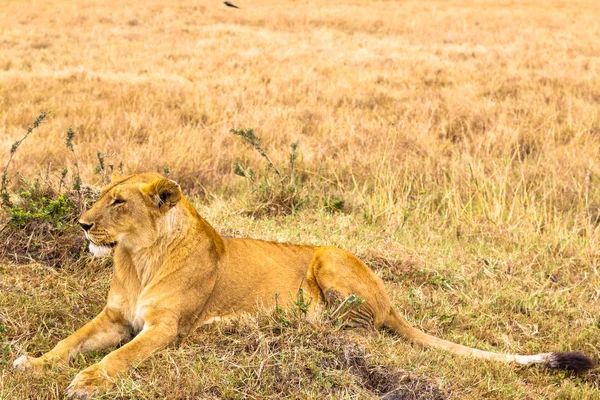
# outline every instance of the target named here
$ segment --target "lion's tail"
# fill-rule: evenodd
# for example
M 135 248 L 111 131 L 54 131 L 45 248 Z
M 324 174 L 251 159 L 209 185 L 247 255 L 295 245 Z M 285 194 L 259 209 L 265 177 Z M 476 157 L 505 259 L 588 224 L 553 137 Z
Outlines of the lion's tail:
M 540 364 L 553 368 L 567 369 L 580 372 L 589 370 L 594 366 L 592 360 L 588 357 L 580 353 L 574 352 L 560 352 L 544 353 L 533 355 L 523 355 L 503 354 L 480 350 L 468 347 L 438 338 L 427 334 L 411 325 L 393 310 L 391 310 L 384 324 L 388 328 L 414 342 L 429 347 L 434 347 L 443 349 L 456 354 L 480 358 L 481 359 L 490 359 L 505 362 L 515 362 L 521 365 Z

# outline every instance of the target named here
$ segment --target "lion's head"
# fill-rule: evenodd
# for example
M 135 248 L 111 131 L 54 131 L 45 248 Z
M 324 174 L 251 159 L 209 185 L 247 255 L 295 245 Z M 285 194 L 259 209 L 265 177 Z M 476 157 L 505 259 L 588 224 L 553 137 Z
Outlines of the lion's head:
M 84 231 L 89 243 L 90 252 L 96 256 L 101 257 L 109 255 L 112 248 L 119 244 L 133 248 L 137 248 L 151 246 L 161 233 L 166 214 L 181 201 L 182 194 L 178 184 L 155 173 L 143 173 L 124 177 L 114 176 L 111 184 L 102 189 L 101 196 L 91 208 L 81 216 L 79 222 Z

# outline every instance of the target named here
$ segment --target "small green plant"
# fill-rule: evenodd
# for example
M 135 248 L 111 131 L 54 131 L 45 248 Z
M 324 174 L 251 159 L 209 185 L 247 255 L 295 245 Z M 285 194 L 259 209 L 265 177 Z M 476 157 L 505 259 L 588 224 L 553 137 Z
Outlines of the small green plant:
M 289 163 L 287 167 L 278 167 L 264 150 L 261 144 L 261 138 L 256 135 L 253 129 L 231 129 L 231 133 L 239 137 L 259 153 L 267 162 L 266 171 L 257 171 L 245 166 L 238 160 L 234 161 L 233 171 L 236 175 L 241 176 L 249 180 L 252 188 L 252 201 L 255 209 L 250 213 L 254 216 L 292 214 L 304 206 L 308 199 L 308 191 L 297 174 L 296 164 L 299 154 L 297 141 L 290 144 Z
M 13 196 L 13 200 L 8 210 L 8 221 L 0 231 L 0 242 L 4 244 L 0 248 L 0 258 L 10 259 L 16 262 L 25 262 L 33 259 L 51 266 L 59 267 L 71 262 L 78 262 L 84 254 L 85 243 L 81 232 L 77 225 L 77 221 L 82 212 L 98 195 L 98 191 L 86 186 L 77 191 L 71 188 L 72 182 L 66 182 L 68 171 L 65 167 L 59 171 L 58 183 L 52 181 L 48 176 L 29 179 L 19 175 L 18 189 Z
M 341 198 L 332 196 L 327 196 L 323 199 L 324 203 L 324 207 L 326 211 L 332 214 L 336 213 L 341 212 L 344 210 L 345 202 L 345 200 Z
M 308 314 L 309 307 L 312 302 L 312 297 L 305 299 L 305 291 L 301 288 L 299 288 L 294 305 L 293 311 L 296 316 L 300 315 L 306 318 L 307 312 Z
M 29 179 L 19 175 L 18 188 L 12 197 L 12 202 L 8 209 L 7 222 L 0 231 L 0 242 L 4 244 L 0 248 L 0 258 L 10 259 L 16 262 L 26 262 L 32 259 L 57 268 L 71 262 L 78 262 L 84 253 L 85 243 L 81 232 L 77 225 L 78 218 L 81 213 L 98 195 L 98 191 L 86 186 L 77 191 L 71 188 L 72 182 L 67 181 L 68 170 L 63 168 L 59 171 L 58 182 L 54 182 L 48 176 Z
M 279 304 L 278 300 L 280 295 L 279 292 L 276 292 L 275 297 L 275 306 L 274 315 L 276 320 L 280 325 L 284 327 L 288 327 L 291 326 L 291 322 L 287 316 L 287 311 L 281 306 Z
M 8 192 L 7 186 L 10 182 L 10 179 L 8 177 L 8 169 L 13 157 L 16 152 L 18 148 L 22 143 L 46 118 L 49 112 L 42 111 L 38 116 L 32 125 L 28 129 L 26 133 L 23 137 L 12 144 L 10 151 L 10 155 L 2 174 L 2 178 L 0 188 L 0 196 L 2 200 L 2 204 L 7 207 L 11 206 L 10 196 Z
M 429 277 L 428 282 L 430 284 L 433 286 L 439 287 L 445 289 L 452 290 L 454 289 L 451 284 L 451 278 L 447 276 L 443 275 L 439 273 L 435 273 Z
M 343 327 L 347 316 L 354 310 L 360 310 L 360 305 L 366 301 L 362 298 L 354 294 L 350 294 L 335 306 L 331 312 L 330 310 L 329 317 L 333 322 L 335 326 Z
M 231 129 L 230 132 L 242 138 L 242 140 L 254 148 L 260 155 L 266 159 L 270 168 L 279 176 L 281 176 L 281 173 L 271 159 L 262 148 L 261 143 L 262 139 L 255 135 L 254 130 L 250 128 L 251 129 Z M 292 144 L 295 145 L 294 150 L 297 148 L 297 143 Z
M 255 182 L 255 172 L 250 168 L 246 168 L 242 165 L 237 161 L 238 160 L 234 161 L 234 172 L 236 175 L 244 177 L 248 179 L 252 182 Z
M 59 185 L 58 190 L 60 193 L 62 189 L 65 184 L 65 180 L 68 173 L 68 168 L 66 167 L 64 167 L 60 170 L 59 174 L 60 172 Z
M 312 297 L 306 298 L 306 292 L 300 287 L 297 292 L 296 298 L 291 306 L 280 306 L 279 301 L 280 294 L 276 291 L 275 300 L 275 308 L 272 315 L 274 320 L 282 327 L 291 327 L 292 325 L 296 326 L 298 322 L 305 320 L 309 310 L 309 307 L 312 302 Z
M 98 164 L 95 169 L 95 173 L 101 175 L 101 183 L 103 186 L 107 185 L 110 181 L 110 176 L 114 171 L 114 164 L 108 164 L 108 160 L 112 155 L 108 149 L 104 153 L 97 151 Z M 120 164 L 120 169 L 122 169 L 122 164 Z
M 65 143 L 68 149 L 72 152 L 74 159 L 74 165 L 76 170 L 76 174 L 74 178 L 73 189 L 80 193 L 81 187 L 82 182 L 80 173 L 78 160 L 75 152 L 73 140 L 75 135 L 75 131 L 70 126 L 67 130 L 67 134 L 66 138 Z M 62 177 L 66 176 L 66 172 L 65 172 Z M 67 171 L 64 167 L 63 171 Z
M 295 163 L 297 158 L 298 158 L 298 142 L 292 142 L 290 145 L 291 151 L 290 149 L 289 160 L 289 168 L 290 184 L 293 184 L 294 182 Z
M 66 166 L 59 169 L 57 180 L 52 177 L 50 163 L 45 175 L 39 175 L 34 179 L 29 179 L 17 173 L 18 179 L 17 189 L 10 194 L 8 187 L 8 169 L 15 153 L 24 140 L 42 123 L 49 113 L 42 112 L 27 131 L 25 135 L 11 146 L 9 159 L 3 171 L 2 184 L 0 191 L 2 201 L 0 205 L 7 211 L 7 222 L 0 230 L 0 242 L 4 244 L 0 248 L 0 258 L 9 258 L 17 262 L 24 262 L 33 259 L 57 267 L 61 266 L 65 263 L 80 260 L 84 243 L 80 231 L 76 229 L 78 217 L 85 209 L 98 196 L 98 192 L 91 187 L 83 186 L 74 142 L 76 131 L 71 126 L 67 129 L 64 143 L 73 155 L 73 176 L 70 181 L 68 177 L 69 170 Z
M 73 220 L 77 218 L 78 213 L 77 206 L 67 196 L 63 194 L 56 196 L 43 187 L 40 181 L 36 180 L 32 182 L 22 179 L 21 187 L 18 192 L 18 196 L 20 200 L 18 204 L 12 204 L 10 210 L 11 214 L 9 224 L 18 227 L 24 227 L 32 223 L 40 223 L 49 222 L 52 227 L 60 231 L 68 229 L 73 225 Z

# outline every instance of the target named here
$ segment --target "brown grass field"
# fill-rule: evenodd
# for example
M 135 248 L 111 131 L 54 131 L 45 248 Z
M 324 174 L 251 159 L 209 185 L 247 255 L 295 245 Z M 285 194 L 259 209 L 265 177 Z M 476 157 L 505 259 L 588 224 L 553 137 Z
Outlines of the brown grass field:
M 413 323 L 432 334 L 470 346 L 502 352 L 580 351 L 600 360 L 600 4 L 596 1 L 500 1 L 232 0 L 240 9 L 227 8 L 221 1 L 4 1 L 0 2 L 0 166 L 6 165 L 11 144 L 21 137 L 43 109 L 51 114 L 20 146 L 8 170 L 13 194 L 26 178 L 57 182 L 60 170 L 67 166 L 66 182 L 74 181 L 74 156 L 64 144 L 68 126 L 75 128 L 75 150 L 84 183 L 100 186 L 97 151 L 109 155 L 107 163 L 128 172 L 169 170 L 195 203 L 201 214 L 223 234 L 299 243 L 335 245 L 360 255 L 385 281 L 395 305 Z M 250 399 L 363 398 L 492 399 L 600 399 L 599 369 L 582 375 L 473 360 L 415 346 L 386 332 L 362 340 L 325 322 L 313 326 L 294 314 L 284 317 L 266 311 L 254 317 L 204 329 L 144 362 L 104 398 L 148 399 L 207 398 Z M 109 285 L 111 265 L 84 258 L 57 268 L 5 253 L 0 266 L 0 399 L 58 399 L 77 371 L 101 358 L 104 352 L 80 356 L 68 367 L 38 377 L 19 374 L 9 367 L 19 354 L 45 352 L 101 309 Z M 280 183 L 263 158 L 229 130 L 254 128 L 264 149 L 289 183 Z M 254 172 L 254 181 L 234 174 L 236 161 Z M 288 161 L 291 142 L 299 143 L 293 173 Z M 11 210 L 5 210 L 0 224 L 10 229 Z M 46 238 L 50 246 L 63 246 L 55 236 Z

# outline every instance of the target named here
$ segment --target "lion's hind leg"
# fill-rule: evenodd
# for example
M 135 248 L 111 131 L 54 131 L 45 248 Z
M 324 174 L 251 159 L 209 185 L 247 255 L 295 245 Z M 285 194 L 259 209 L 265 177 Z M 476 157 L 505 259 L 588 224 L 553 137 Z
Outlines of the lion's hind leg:
M 360 297 L 354 294 L 344 295 L 334 289 L 328 289 L 325 294 L 325 298 L 327 306 L 329 318 L 336 324 L 345 328 L 350 328 L 359 331 L 360 334 L 370 334 L 375 332 L 373 308 Z
M 320 290 L 322 301 L 328 309 L 332 318 L 344 326 L 366 332 L 372 332 L 382 325 L 390 309 L 390 302 L 381 281 L 365 264 L 352 254 L 336 248 L 328 247 L 322 247 L 315 252 L 309 268 L 309 278 L 314 281 Z

